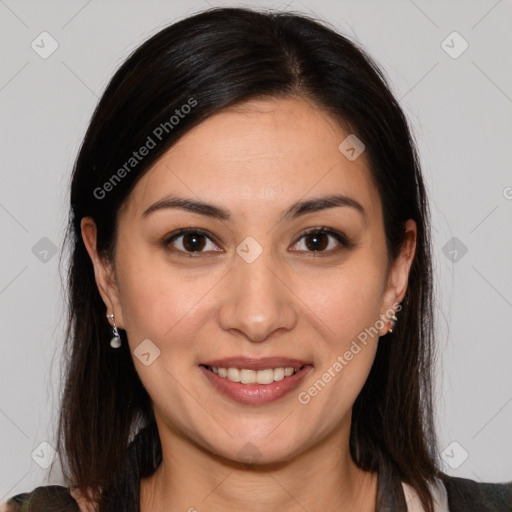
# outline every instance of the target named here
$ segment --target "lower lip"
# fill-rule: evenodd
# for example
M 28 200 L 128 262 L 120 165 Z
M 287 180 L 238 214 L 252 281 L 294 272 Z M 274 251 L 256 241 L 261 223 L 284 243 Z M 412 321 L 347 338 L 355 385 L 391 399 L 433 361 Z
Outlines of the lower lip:
M 273 402 L 283 397 L 299 386 L 305 376 L 313 367 L 310 365 L 306 365 L 293 375 L 285 378 L 280 381 L 275 381 L 270 384 L 245 384 L 234 382 L 225 377 L 221 377 L 217 374 L 203 366 L 198 367 L 214 386 L 218 390 L 230 398 L 242 404 L 257 405 Z

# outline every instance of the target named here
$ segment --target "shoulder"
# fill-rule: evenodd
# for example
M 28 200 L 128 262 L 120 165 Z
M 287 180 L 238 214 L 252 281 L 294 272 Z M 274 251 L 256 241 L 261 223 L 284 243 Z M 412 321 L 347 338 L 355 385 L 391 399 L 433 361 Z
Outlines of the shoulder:
M 78 504 L 71 494 L 69 489 L 63 486 L 57 485 L 39 486 L 29 492 L 21 493 L 11 497 L 4 505 L 0 505 L 0 512 L 81 512 Z
M 512 482 L 498 483 L 478 482 L 470 479 L 455 477 L 442 473 L 440 477 L 445 487 L 448 499 L 448 503 L 450 512 L 512 512 Z

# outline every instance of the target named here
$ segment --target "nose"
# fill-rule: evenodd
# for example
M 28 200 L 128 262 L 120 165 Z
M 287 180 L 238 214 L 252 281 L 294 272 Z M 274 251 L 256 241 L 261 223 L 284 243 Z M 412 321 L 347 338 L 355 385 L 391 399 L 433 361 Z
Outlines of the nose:
M 235 258 L 234 267 L 230 273 L 230 278 L 226 283 L 226 291 L 221 295 L 225 298 L 219 310 L 219 323 L 223 330 L 243 337 L 252 342 L 258 343 L 293 329 L 297 322 L 298 317 L 294 302 L 294 295 L 290 288 L 290 284 L 285 267 L 275 262 L 267 252 L 263 252 L 256 260 L 249 263 L 239 256 Z

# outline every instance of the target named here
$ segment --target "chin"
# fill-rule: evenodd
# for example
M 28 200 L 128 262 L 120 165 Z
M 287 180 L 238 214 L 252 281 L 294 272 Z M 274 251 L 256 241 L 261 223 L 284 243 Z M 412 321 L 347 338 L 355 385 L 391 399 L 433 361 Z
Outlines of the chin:
M 299 442 L 295 442 L 291 445 L 286 445 L 280 440 L 275 439 L 271 444 L 267 439 L 255 440 L 254 436 L 252 441 L 249 440 L 237 442 L 233 442 L 231 447 L 225 446 L 225 449 L 221 450 L 215 449 L 214 453 L 227 460 L 238 465 L 241 464 L 248 467 L 264 467 L 270 465 L 275 465 L 288 462 L 296 457 L 300 451 L 296 448 L 300 446 Z M 286 443 L 290 443 L 290 438 L 288 438 Z

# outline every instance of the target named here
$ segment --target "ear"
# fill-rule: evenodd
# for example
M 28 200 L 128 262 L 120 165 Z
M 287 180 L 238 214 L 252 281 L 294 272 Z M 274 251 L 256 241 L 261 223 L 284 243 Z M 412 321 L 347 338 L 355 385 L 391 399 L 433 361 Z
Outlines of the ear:
M 381 316 L 386 325 L 378 332 L 381 337 L 389 331 L 389 322 L 391 315 L 395 314 L 397 310 L 397 306 L 403 299 L 407 290 L 409 274 L 416 250 L 417 228 L 415 221 L 409 218 L 405 223 L 404 228 L 406 232 L 403 246 L 398 256 L 389 269 L 386 286 L 383 296 Z
M 90 217 L 84 217 L 81 221 L 81 232 L 83 241 L 94 268 L 95 279 L 99 292 L 106 307 L 106 313 L 114 313 L 116 325 L 120 328 L 124 329 L 124 324 L 119 297 L 119 292 L 116 281 L 113 264 L 97 253 L 97 229 L 94 220 Z M 108 320 L 113 325 L 112 318 Z

